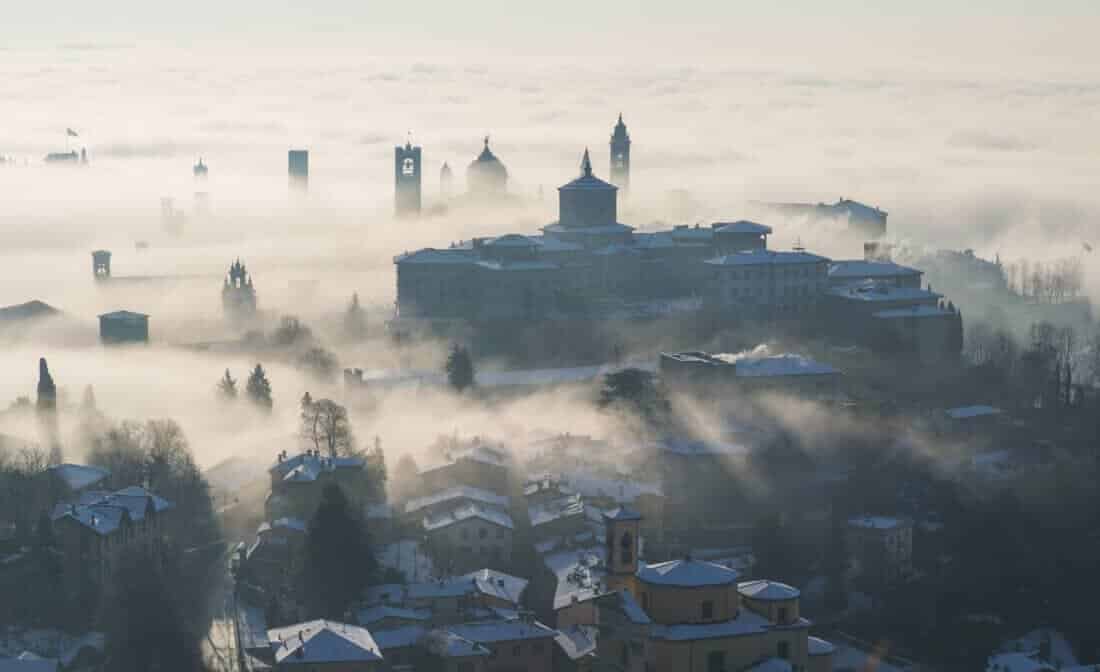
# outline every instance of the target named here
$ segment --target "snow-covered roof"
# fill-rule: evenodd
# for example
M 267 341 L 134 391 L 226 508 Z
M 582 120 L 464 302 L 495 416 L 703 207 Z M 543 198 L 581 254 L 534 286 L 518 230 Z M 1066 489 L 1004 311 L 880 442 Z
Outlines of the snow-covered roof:
M 539 504 L 528 505 L 528 514 L 532 528 L 547 524 L 560 519 L 575 516 L 582 516 L 585 512 L 585 506 L 580 494 L 570 495 L 551 501 Z
M 59 478 L 73 491 L 82 490 L 95 484 L 107 478 L 111 474 L 107 470 L 93 466 L 64 463 L 48 469 Z
M 725 223 L 719 222 L 713 224 L 714 231 L 722 233 L 757 234 L 771 234 L 774 230 L 769 226 L 746 220 L 740 220 L 738 221 Z
M 603 235 L 627 233 L 633 231 L 633 227 L 618 223 L 593 226 L 579 227 L 568 227 L 562 226 L 559 222 L 555 222 L 541 228 L 544 232 L 549 234 L 572 233 L 577 233 L 593 235 Z
M 603 513 L 603 518 L 607 520 L 618 521 L 640 520 L 642 518 L 641 514 L 625 506 L 619 506 Z
M 537 260 L 509 260 L 505 261 L 489 260 L 481 260 L 475 264 L 482 269 L 493 271 L 519 271 L 542 270 L 555 270 L 561 267 L 554 262 Z
M 900 265 L 891 261 L 843 260 L 838 260 L 829 264 L 828 275 L 831 280 L 836 280 L 901 277 L 917 275 L 921 275 L 922 271 L 913 268 Z
M 711 562 L 691 559 L 680 559 L 644 566 L 638 570 L 637 577 L 648 584 L 669 586 L 694 587 L 729 585 L 735 583 L 738 577 L 737 571 Z
M 467 500 L 500 507 L 507 507 L 509 503 L 509 498 L 484 489 L 463 485 L 459 485 L 421 497 L 411 499 L 406 502 L 405 509 L 406 513 L 413 513 L 422 509 L 454 500 Z
M 472 264 L 477 260 L 477 256 L 468 248 L 439 249 L 431 248 L 425 248 L 420 250 L 405 253 L 394 258 L 394 263 L 399 264 Z
M 586 656 L 595 654 L 597 644 L 598 628 L 592 625 L 573 625 L 567 628 L 560 630 L 555 639 L 562 652 L 572 661 Z
M 747 609 L 741 609 L 736 618 L 725 621 L 712 623 L 669 625 L 654 625 L 651 630 L 651 636 L 655 639 L 675 641 L 682 641 L 708 639 L 761 634 L 772 628 L 771 621 Z
M 821 638 L 810 636 L 807 641 L 808 651 L 808 656 L 814 656 L 831 655 L 836 651 L 836 647 L 831 643 Z
M 131 486 L 114 492 L 85 491 L 80 494 L 76 502 L 56 504 L 50 519 L 54 521 L 70 518 L 102 535 L 110 534 L 119 528 L 124 516 L 135 521 L 143 520 L 147 511 L 150 506 L 156 514 L 173 507 L 172 503 L 151 493 L 139 486 Z
M 664 452 L 687 457 L 711 456 L 746 457 L 750 450 L 744 445 L 731 443 L 699 440 L 683 438 L 669 438 L 658 442 L 658 448 Z
M 792 586 L 772 580 L 754 580 L 738 584 L 738 591 L 742 596 L 759 601 L 780 601 L 796 599 L 800 596 L 800 591 Z
M 523 249 L 535 247 L 539 242 L 521 234 L 512 233 L 500 236 L 489 240 L 483 243 L 483 247 L 502 248 L 516 248 Z
M 827 364 L 821 363 L 804 356 L 796 354 L 786 353 L 785 354 L 757 357 L 748 356 L 737 359 L 735 363 L 735 375 L 739 377 L 752 378 L 787 376 L 829 375 L 840 374 L 839 370 Z
M 580 494 L 585 497 L 598 498 L 606 498 L 621 504 L 633 503 L 642 495 L 664 496 L 661 483 L 641 481 L 621 476 L 604 477 L 589 471 L 576 470 L 561 474 L 561 479 L 568 485 L 569 489 Z
M 282 666 L 299 665 L 314 665 L 326 663 L 382 661 L 382 654 L 370 632 L 359 626 L 320 619 L 269 630 L 268 637 L 273 649 L 276 663 Z
M 485 644 L 500 642 L 540 639 L 548 639 L 556 636 L 557 631 L 537 621 L 492 621 L 454 625 L 447 627 L 451 632 L 470 641 Z
M 383 630 L 372 630 L 371 634 L 379 648 L 384 652 L 388 649 L 400 648 L 413 646 L 423 639 L 428 631 L 423 625 L 408 625 L 402 627 Z
M 860 516 L 850 518 L 848 521 L 849 526 L 870 529 L 876 529 L 881 530 L 892 529 L 904 525 L 906 521 L 900 518 L 883 516 Z
M 606 549 L 602 544 L 586 548 L 564 550 L 548 553 L 542 557 L 543 563 L 556 578 L 555 593 L 553 603 L 554 609 L 560 609 L 568 606 L 575 601 L 584 601 L 605 592 L 601 585 L 606 574 Z
M 527 580 L 492 569 L 484 568 L 464 575 L 460 578 L 472 582 L 482 594 L 491 596 L 519 605 L 522 594 L 529 582 Z
M 979 417 L 986 417 L 1000 415 L 1004 412 L 1001 409 L 986 405 L 970 405 L 972 406 L 959 407 L 948 409 L 944 412 L 948 417 L 955 420 L 969 419 Z
M 306 522 L 301 519 L 292 517 L 284 517 L 273 520 L 269 523 L 267 522 L 261 523 L 257 530 L 258 535 L 276 528 L 281 529 L 290 530 L 296 532 L 306 532 L 307 526 Z
M 428 633 L 423 640 L 426 647 L 431 653 L 439 657 L 452 658 L 476 656 L 488 656 L 492 653 L 485 647 L 448 630 L 437 629 Z
M 13 658 L 0 659 L 0 672 L 56 672 L 59 668 L 59 661 L 55 659 L 51 659 L 41 658 L 30 652 L 25 652 L 17 657 Z
M 886 282 L 873 280 L 867 280 L 858 282 L 843 284 L 829 288 L 826 292 L 830 296 L 856 302 L 880 303 L 887 302 L 908 301 L 934 305 L 943 295 L 929 290 L 917 287 L 900 287 Z
M 428 621 L 431 617 L 431 611 L 427 609 L 414 609 L 381 604 L 365 608 L 358 611 L 356 618 L 359 625 L 368 628 L 374 624 L 386 619 L 417 621 Z
M 1039 656 L 1037 651 L 1030 651 L 1026 652 L 1011 652 L 996 654 L 989 657 L 986 668 L 986 672 L 1054 672 L 1067 669 L 1059 666 L 1055 666 L 1051 661 L 1042 660 Z
M 284 482 L 313 482 L 324 472 L 340 469 L 362 469 L 365 465 L 365 461 L 358 457 L 339 457 L 331 458 L 310 452 L 298 454 L 281 461 L 270 468 L 268 472 L 279 476 Z
M 814 264 L 830 261 L 825 257 L 804 251 L 787 251 L 755 249 L 751 250 L 740 251 L 707 260 L 703 263 L 713 266 L 781 265 Z
M 463 503 L 455 507 L 426 516 L 422 519 L 422 526 L 427 531 L 432 531 L 449 527 L 457 523 L 474 518 L 509 529 L 514 529 L 514 524 L 511 516 L 504 511 L 495 507 L 472 503 Z

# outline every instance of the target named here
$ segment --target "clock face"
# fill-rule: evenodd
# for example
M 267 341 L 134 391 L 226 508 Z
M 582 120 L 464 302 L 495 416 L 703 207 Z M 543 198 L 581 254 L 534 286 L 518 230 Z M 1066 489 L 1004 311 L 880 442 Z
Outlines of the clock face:
M 402 163 L 402 174 L 405 176 L 411 176 L 415 175 L 415 161 L 411 158 L 405 158 Z

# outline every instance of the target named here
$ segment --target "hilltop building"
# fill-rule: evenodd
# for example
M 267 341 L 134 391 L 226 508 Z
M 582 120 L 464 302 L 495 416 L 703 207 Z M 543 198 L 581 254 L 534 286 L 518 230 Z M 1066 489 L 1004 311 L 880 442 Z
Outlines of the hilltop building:
M 222 302 L 224 314 L 231 319 L 249 318 L 255 314 L 257 307 L 256 293 L 251 276 L 238 258 L 230 267 L 223 283 L 222 292 Z
M 270 492 L 265 503 L 266 517 L 270 520 L 287 517 L 309 521 L 319 504 L 324 487 L 331 482 L 341 486 L 356 511 L 362 514 L 367 510 L 366 462 L 360 457 L 326 457 L 312 449 L 300 454 L 289 457 L 285 452 L 278 454 L 276 464 L 268 470 L 270 478 Z
M 399 216 L 415 216 L 421 213 L 421 199 L 422 175 L 421 166 L 422 148 L 418 146 L 414 147 L 408 140 L 404 146 L 396 146 L 394 163 L 395 179 L 395 213 Z
M 620 112 L 618 120 L 613 130 L 610 141 L 610 181 L 625 192 L 629 191 L 630 175 L 630 151 L 631 141 Z
M 396 256 L 398 283 L 397 311 L 402 320 L 495 322 L 499 321 L 533 321 L 571 316 L 602 317 L 623 306 L 686 300 L 698 302 L 711 295 L 734 297 L 726 282 L 752 284 L 754 302 L 774 301 L 780 304 L 813 303 L 824 285 L 827 259 L 800 251 L 783 253 L 766 250 L 770 227 L 750 222 L 718 222 L 709 227 L 678 226 L 670 230 L 641 233 L 618 221 L 617 187 L 596 177 L 587 150 L 582 159 L 580 176 L 559 188 L 559 219 L 543 227 L 540 235 L 508 234 L 493 238 L 478 238 L 446 248 L 428 248 Z M 769 279 L 742 273 L 741 260 L 731 257 L 743 253 L 747 261 L 757 262 Z M 773 314 L 796 314 L 776 309 Z M 801 269 L 813 268 L 813 277 Z

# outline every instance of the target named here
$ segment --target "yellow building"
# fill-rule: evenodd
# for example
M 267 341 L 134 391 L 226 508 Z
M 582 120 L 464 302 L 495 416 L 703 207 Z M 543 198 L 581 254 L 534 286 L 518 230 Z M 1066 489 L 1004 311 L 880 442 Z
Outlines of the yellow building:
M 786 584 L 765 580 L 739 582 L 737 571 L 718 564 L 688 558 L 649 565 L 639 564 L 637 534 L 642 516 L 624 507 L 606 513 L 608 588 L 629 591 L 651 620 L 647 657 L 651 669 L 690 672 L 722 672 L 755 668 L 815 672 L 829 672 L 831 668 L 831 648 L 826 641 L 809 637 L 810 621 L 800 616 L 800 591 Z

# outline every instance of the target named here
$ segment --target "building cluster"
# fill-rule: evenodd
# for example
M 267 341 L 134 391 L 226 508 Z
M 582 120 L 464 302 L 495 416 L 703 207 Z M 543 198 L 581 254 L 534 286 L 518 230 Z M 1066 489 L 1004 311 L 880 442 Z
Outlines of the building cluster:
M 860 260 L 832 260 L 800 248 L 773 251 L 766 242 L 773 229 L 763 224 L 744 220 L 643 232 L 618 221 L 618 187 L 595 176 L 587 149 L 582 158 L 580 176 L 559 188 L 559 218 L 534 235 L 515 233 L 407 252 L 394 258 L 397 272 L 397 317 L 401 322 L 437 324 L 454 321 L 478 323 L 531 322 L 559 319 L 605 319 L 622 314 L 625 307 L 680 302 L 690 310 L 704 310 L 730 322 L 769 320 L 798 321 L 816 326 L 835 335 L 894 351 L 911 352 L 926 360 L 959 354 L 962 343 L 961 315 L 944 297 L 922 286 L 922 272 L 891 262 L 884 248 L 870 243 Z M 419 165 L 419 149 L 397 147 L 397 202 L 406 203 L 419 193 L 419 182 L 402 173 Z M 620 120 L 612 140 L 612 173 L 624 187 L 629 178 L 629 138 Z M 491 182 L 501 188 L 507 175 L 502 166 L 473 181 L 471 186 Z M 495 164 L 488 145 L 474 165 Z
M 252 545 L 239 551 L 237 626 L 244 670 L 274 670 L 326 665 L 351 670 L 559 671 L 736 670 L 798 670 L 826 672 L 832 668 L 833 645 L 809 634 L 813 624 L 802 615 L 800 590 L 782 582 L 755 577 L 750 553 L 729 548 L 650 562 L 666 549 L 667 482 L 627 468 L 623 457 L 636 450 L 586 436 L 562 435 L 543 438 L 525 447 L 523 460 L 503 444 L 483 439 L 442 438 L 430 449 L 437 458 L 421 466 L 402 500 L 393 502 L 392 529 L 371 523 L 383 564 L 406 575 L 406 581 L 371 586 L 341 621 L 302 620 L 300 610 L 272 609 L 262 596 L 291 590 L 291 568 L 307 537 L 305 522 L 315 501 L 307 493 L 294 496 L 297 507 L 287 506 L 291 487 L 316 492 L 324 481 L 338 482 L 369 517 L 378 504 L 354 495 L 359 482 L 349 476 L 362 465 L 337 463 L 309 452 L 291 457 L 281 453 L 271 469 L 272 506 Z M 412 554 L 427 562 L 430 576 L 399 562 L 394 555 Z M 682 448 L 670 449 L 702 456 L 707 451 Z

